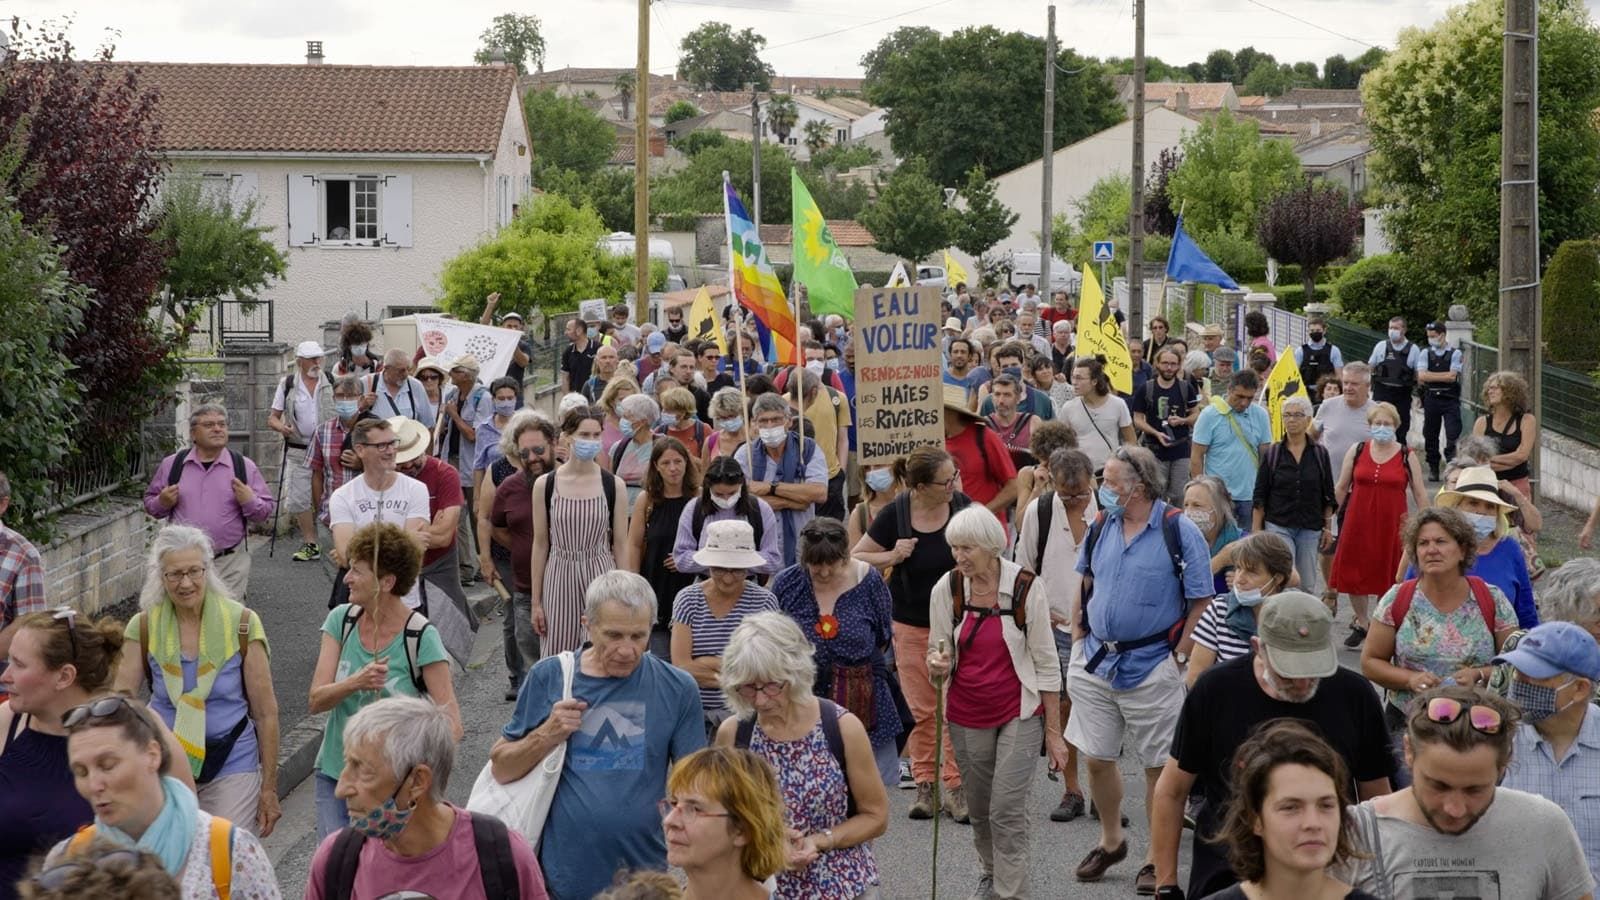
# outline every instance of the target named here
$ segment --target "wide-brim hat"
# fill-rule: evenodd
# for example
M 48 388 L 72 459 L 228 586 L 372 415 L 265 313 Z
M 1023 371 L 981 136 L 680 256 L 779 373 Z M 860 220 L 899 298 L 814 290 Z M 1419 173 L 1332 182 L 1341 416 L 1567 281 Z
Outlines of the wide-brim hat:
M 481 364 L 475 355 L 468 353 L 457 358 L 448 365 L 451 370 L 458 369 L 463 369 L 469 371 L 475 375 L 481 371 Z
M 396 448 L 395 462 L 397 465 L 409 463 L 427 452 L 431 437 L 429 430 L 415 419 L 402 416 L 395 416 L 387 420 L 398 441 Z
M 705 546 L 695 552 L 693 558 L 696 563 L 708 568 L 739 569 L 751 569 L 765 564 L 766 560 L 756 549 L 753 526 L 745 519 L 731 519 L 707 523 L 705 529 Z
M 436 357 L 429 356 L 425 356 L 416 363 L 415 373 L 418 378 L 424 369 L 430 369 L 436 372 L 442 377 L 447 377 L 448 373 Z
M 968 400 L 968 393 L 966 389 L 956 385 L 944 384 L 943 389 L 943 404 L 946 411 L 953 412 L 965 416 L 969 419 L 975 421 L 980 417 L 970 406 Z
M 1453 508 L 1458 506 L 1463 499 L 1471 498 L 1493 504 L 1505 511 L 1513 510 L 1517 507 L 1503 498 L 1500 493 L 1498 480 L 1492 468 L 1488 466 L 1474 466 L 1463 469 L 1460 473 L 1455 488 L 1441 491 L 1437 496 L 1439 506 Z

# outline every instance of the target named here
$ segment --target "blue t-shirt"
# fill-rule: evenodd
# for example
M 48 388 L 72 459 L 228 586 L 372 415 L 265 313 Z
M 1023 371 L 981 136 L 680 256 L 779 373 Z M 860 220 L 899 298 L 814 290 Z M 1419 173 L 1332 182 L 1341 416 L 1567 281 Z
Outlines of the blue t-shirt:
M 665 869 L 666 848 L 656 803 L 666 795 L 666 778 L 672 762 L 706 746 L 700 694 L 691 676 L 648 653 L 627 678 L 596 678 L 574 671 L 572 696 L 588 703 L 580 729 L 569 738 L 564 765 L 539 850 L 539 861 L 552 897 L 588 898 L 606 889 L 618 868 Z M 513 714 L 502 735 L 516 741 L 544 722 L 562 693 L 560 658 L 548 656 L 533 667 L 521 688 Z
M 1146 525 L 1129 544 L 1124 541 L 1122 512 L 1108 514 L 1093 550 L 1092 571 L 1094 582 L 1088 608 L 1089 636 L 1084 639 L 1085 660 L 1093 657 L 1102 648 L 1102 640 L 1133 641 L 1164 630 L 1187 615 L 1190 602 L 1208 602 L 1213 597 L 1208 548 L 1201 530 L 1185 517 L 1179 516 L 1177 522 L 1185 565 L 1181 590 L 1175 577 L 1162 523 L 1167 504 L 1155 502 Z M 1107 652 L 1093 675 L 1107 681 L 1117 691 L 1138 687 L 1172 651 L 1163 641 L 1125 652 Z M 1091 559 L 1087 554 L 1079 554 L 1077 572 L 1089 572 Z
M 1530 629 L 1538 625 L 1540 620 L 1525 556 L 1520 543 L 1510 534 L 1500 539 L 1488 553 L 1479 553 L 1466 574 L 1476 576 L 1502 591 L 1510 602 L 1517 615 L 1519 629 Z M 1417 578 L 1415 565 L 1408 567 L 1405 579 Z
M 1207 405 L 1202 411 L 1193 429 L 1192 442 L 1207 446 L 1203 472 L 1190 475 L 1210 474 L 1221 478 L 1235 502 L 1248 501 L 1254 496 L 1255 477 L 1259 467 L 1259 445 L 1271 443 L 1271 426 L 1267 411 L 1259 405 L 1251 404 L 1244 413 L 1220 414 L 1214 405 Z M 1238 428 L 1249 441 L 1249 446 L 1241 443 L 1232 423 L 1237 423 Z

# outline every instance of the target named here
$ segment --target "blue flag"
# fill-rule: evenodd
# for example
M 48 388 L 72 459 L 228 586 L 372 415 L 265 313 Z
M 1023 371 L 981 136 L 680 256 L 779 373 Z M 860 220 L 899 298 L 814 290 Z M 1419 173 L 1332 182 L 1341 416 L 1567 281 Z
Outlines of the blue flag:
M 1180 215 L 1174 234 L 1166 270 L 1167 277 L 1173 281 L 1212 284 L 1228 290 L 1241 290 L 1238 284 L 1205 254 L 1184 231 L 1182 219 Z

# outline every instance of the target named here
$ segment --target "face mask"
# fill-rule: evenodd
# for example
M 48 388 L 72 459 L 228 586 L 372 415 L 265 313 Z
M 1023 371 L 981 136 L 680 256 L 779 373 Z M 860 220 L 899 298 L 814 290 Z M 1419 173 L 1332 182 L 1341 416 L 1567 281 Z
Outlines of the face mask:
M 367 348 L 367 344 L 363 343 L 364 344 L 356 344 L 351 346 L 350 349 L 352 356 L 361 356 L 366 354 Z
M 877 493 L 885 490 L 893 483 L 893 473 L 887 469 L 878 469 L 867 473 L 865 479 L 867 486 Z
M 825 361 L 817 360 L 811 360 L 806 363 L 805 370 L 820 377 L 826 369 Z
M 1403 340 L 1403 334 L 1402 330 L 1390 328 L 1387 333 L 1389 340 L 1394 343 L 1398 343 Z
M 1212 511 L 1203 509 L 1184 510 L 1184 515 L 1203 532 L 1208 530 L 1212 527 L 1214 520 Z
M 622 419 L 619 424 L 619 430 L 624 438 L 632 438 L 636 431 L 633 421 L 626 419 Z
M 1324 333 L 1318 332 L 1312 332 L 1308 335 L 1310 343 L 1315 344 L 1320 344 L 1323 340 L 1325 336 Z
M 668 413 L 662 413 L 659 420 L 661 426 L 665 428 L 672 428 L 678 424 L 678 418 L 676 414 Z
M 1370 428 L 1370 433 L 1373 439 L 1380 443 L 1390 443 L 1394 441 L 1396 437 L 1396 431 L 1393 427 L 1387 426 L 1374 426 Z
M 736 494 L 726 497 L 722 497 L 712 493 L 712 502 L 719 510 L 728 510 L 734 508 L 740 499 L 740 494 Z
M 510 416 L 516 411 L 516 400 L 498 400 L 493 402 L 493 409 L 496 414 L 502 416 Z
M 718 421 L 718 425 L 723 431 L 731 433 L 739 431 L 743 425 L 743 421 L 742 417 L 735 417 Z
M 1108 486 L 1102 484 L 1097 491 L 1097 497 L 1102 508 L 1110 513 L 1119 513 L 1125 508 L 1120 496 Z
M 333 403 L 336 414 L 340 419 L 347 420 L 351 418 L 357 414 L 359 407 L 359 402 L 355 400 L 337 400 Z
M 1259 589 L 1243 589 L 1235 587 L 1234 592 L 1235 596 L 1241 605 L 1247 607 L 1254 607 L 1259 605 L 1263 601 L 1264 597 L 1263 591 Z
M 1545 720 L 1569 707 L 1571 703 L 1558 707 L 1556 703 L 1557 693 L 1576 679 L 1570 679 L 1557 687 L 1551 687 L 1533 684 L 1520 678 L 1514 678 L 1509 687 L 1508 698 L 1521 708 L 1524 720 L 1533 723 Z
M 774 447 L 782 444 L 786 440 L 787 430 L 781 426 L 776 426 L 769 428 L 763 428 L 759 429 L 759 436 L 764 445 L 768 447 Z
M 394 793 L 381 804 L 362 814 L 350 813 L 350 826 L 368 838 L 378 840 L 388 840 L 396 837 L 404 830 L 415 809 L 415 802 L 410 808 L 400 809 L 396 799 L 406 780 L 402 779 L 401 784 Z
M 1003 369 L 1003 374 L 1007 374 L 1020 381 L 1022 377 L 1022 369 L 1018 366 L 1010 366 Z
M 585 461 L 592 461 L 598 457 L 601 449 L 601 444 L 599 440 L 577 439 L 572 442 L 572 453 L 574 458 Z
M 1498 522 L 1496 516 L 1476 513 L 1464 513 L 1465 516 L 1473 527 L 1476 534 L 1480 540 L 1489 537 L 1495 532 Z
M 837 358 L 825 360 L 825 368 L 829 371 L 838 371 L 840 367 L 840 362 Z
M 1430 337 L 1429 342 L 1432 347 L 1436 349 L 1442 349 L 1445 343 L 1444 337 Z
M 593 327 L 587 328 L 587 337 L 592 340 L 598 336 L 598 329 Z

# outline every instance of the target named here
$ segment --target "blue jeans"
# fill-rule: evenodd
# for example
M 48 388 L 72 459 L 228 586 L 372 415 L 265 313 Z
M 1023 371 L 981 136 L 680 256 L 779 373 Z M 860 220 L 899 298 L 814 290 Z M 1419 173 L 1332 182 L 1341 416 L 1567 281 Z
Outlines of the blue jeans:
M 1268 522 L 1265 527 L 1268 532 L 1282 536 L 1290 542 L 1294 552 L 1295 567 L 1300 579 L 1300 590 L 1313 594 L 1320 593 L 1318 565 L 1321 530 L 1290 528 L 1284 527 Z
M 1253 500 L 1234 500 L 1233 507 L 1235 518 L 1238 526 L 1242 532 L 1249 533 L 1252 529 Z
M 344 800 L 335 796 L 337 781 L 318 771 L 314 774 L 315 784 L 315 806 L 319 841 L 331 834 L 341 830 L 349 825 L 347 806 Z

